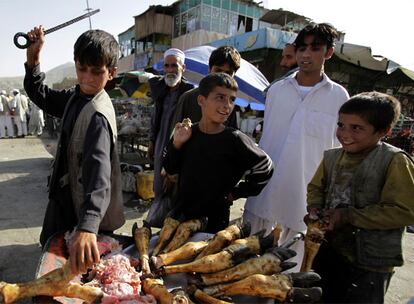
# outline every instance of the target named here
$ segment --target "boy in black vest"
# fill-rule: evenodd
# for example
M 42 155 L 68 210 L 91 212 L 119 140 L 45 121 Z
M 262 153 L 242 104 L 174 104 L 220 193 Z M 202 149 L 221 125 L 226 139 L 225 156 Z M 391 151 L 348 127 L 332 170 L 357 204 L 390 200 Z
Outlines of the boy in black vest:
M 122 192 L 120 185 L 120 171 L 116 145 L 117 130 L 113 105 L 104 88 L 107 82 L 116 75 L 119 49 L 118 44 L 112 35 L 101 30 L 91 30 L 84 33 L 78 38 L 74 46 L 74 56 L 78 85 L 70 90 L 55 91 L 44 84 L 45 74 L 40 71 L 40 53 L 45 40 L 43 26 L 38 26 L 28 33 L 32 43 L 27 50 L 26 74 L 24 81 L 24 87 L 30 99 L 46 113 L 62 119 L 62 128 L 52 174 L 49 183 L 49 201 L 40 238 L 43 247 L 47 241 L 55 232 L 76 229 L 69 250 L 72 269 L 74 273 L 84 272 L 100 259 L 97 243 L 97 231 L 112 231 L 122 226 L 125 221 L 123 213 Z
M 393 97 L 379 92 L 368 92 L 354 96 L 340 107 L 336 135 L 343 147 L 326 151 L 322 162 L 308 186 L 308 214 L 305 218 L 305 223 L 322 217 L 328 224 L 325 235 L 326 242 L 323 242 L 313 264 L 313 269 L 322 276 L 323 299 L 325 303 L 382 303 L 393 272 L 393 267 L 403 265 L 401 241 L 405 226 L 414 223 L 414 163 L 410 156 L 400 149 L 382 142 L 381 138 L 389 132 L 400 116 L 400 103 Z

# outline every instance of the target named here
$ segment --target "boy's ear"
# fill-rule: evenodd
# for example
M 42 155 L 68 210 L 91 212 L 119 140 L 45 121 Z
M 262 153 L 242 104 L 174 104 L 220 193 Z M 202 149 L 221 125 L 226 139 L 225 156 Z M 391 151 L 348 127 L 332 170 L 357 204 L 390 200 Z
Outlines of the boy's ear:
M 381 138 L 382 138 L 388 134 L 392 129 L 392 128 L 390 125 L 387 129 L 380 131 L 378 131 Z
M 117 72 L 117 67 L 115 67 L 111 69 L 109 75 L 109 80 L 111 80 L 116 76 Z
M 199 106 L 203 106 L 204 104 L 205 98 L 204 96 L 200 94 L 199 96 L 198 94 L 197 101 L 199 105 Z
M 325 55 L 325 59 L 327 60 L 331 58 L 334 53 L 334 47 L 330 47 L 329 49 L 328 47 Z

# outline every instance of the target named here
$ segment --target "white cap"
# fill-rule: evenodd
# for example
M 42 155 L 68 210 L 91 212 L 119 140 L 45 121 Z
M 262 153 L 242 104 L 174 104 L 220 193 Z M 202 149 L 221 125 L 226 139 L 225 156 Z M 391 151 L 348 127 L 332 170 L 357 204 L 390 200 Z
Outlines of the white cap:
M 18 89 L 14 89 L 13 88 L 12 93 L 20 93 Z
M 179 49 L 175 48 L 171 48 L 164 52 L 164 61 L 167 56 L 173 56 L 177 57 L 181 59 L 181 63 L 184 63 L 185 61 L 185 56 L 184 52 Z
M 6 95 L 7 94 L 6 90 L 1 90 L 0 93 L 2 95 Z

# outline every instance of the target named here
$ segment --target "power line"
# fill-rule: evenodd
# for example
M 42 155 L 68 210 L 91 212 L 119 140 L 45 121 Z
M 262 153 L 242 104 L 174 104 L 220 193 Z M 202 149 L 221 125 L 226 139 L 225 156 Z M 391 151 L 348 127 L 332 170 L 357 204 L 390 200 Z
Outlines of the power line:
M 93 9 L 89 7 L 89 2 L 90 1 L 86 0 L 87 7 L 86 11 L 89 12 Z M 92 29 L 91 16 L 88 17 L 89 21 L 89 27 L 90 31 Z

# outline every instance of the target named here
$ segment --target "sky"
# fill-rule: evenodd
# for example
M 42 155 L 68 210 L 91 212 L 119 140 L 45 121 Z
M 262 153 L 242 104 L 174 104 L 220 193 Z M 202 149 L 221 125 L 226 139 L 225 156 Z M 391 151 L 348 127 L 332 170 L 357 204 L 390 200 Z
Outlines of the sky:
M 328 22 L 332 24 L 339 30 L 345 33 L 345 42 L 367 46 L 370 46 L 374 55 L 382 55 L 414 71 L 414 37 L 411 30 L 414 7 L 414 1 L 408 0 L 347 0 L 343 1 L 333 0 L 264 0 L 263 5 L 268 8 L 278 9 L 282 8 L 310 18 L 316 22 Z M 24 76 L 25 50 L 17 49 L 12 42 L 15 33 L 28 31 L 37 25 L 42 25 L 47 29 L 86 13 L 87 1 L 92 9 L 101 9 L 99 13 L 91 17 L 92 28 L 97 28 L 107 31 L 116 37 L 134 24 L 134 16 L 141 14 L 151 5 L 170 5 L 176 0 L 73 0 L 69 1 L 43 0 L 30 1 L 24 0 L 0 0 L 0 8 L 2 25 L 0 29 L 1 42 L 0 47 L 0 77 Z M 47 71 L 61 64 L 73 61 L 73 45 L 78 36 L 89 28 L 89 22 L 87 18 L 79 22 L 47 35 L 45 43 L 41 56 L 41 70 Z

